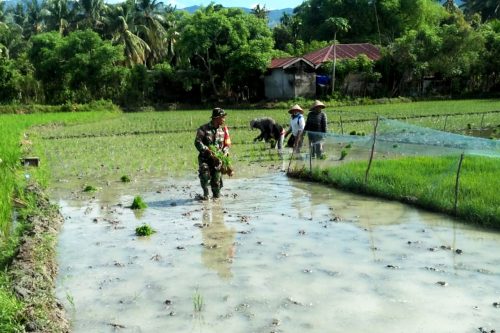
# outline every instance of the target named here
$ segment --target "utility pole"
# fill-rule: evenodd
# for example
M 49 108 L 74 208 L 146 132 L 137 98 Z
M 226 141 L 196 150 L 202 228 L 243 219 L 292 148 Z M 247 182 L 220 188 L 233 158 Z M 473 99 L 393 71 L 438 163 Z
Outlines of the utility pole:
M 335 89 L 335 83 L 336 65 L 336 42 L 337 44 L 336 37 L 337 31 L 335 31 L 334 36 L 334 42 L 333 49 L 334 57 L 332 75 L 332 94 L 334 93 Z

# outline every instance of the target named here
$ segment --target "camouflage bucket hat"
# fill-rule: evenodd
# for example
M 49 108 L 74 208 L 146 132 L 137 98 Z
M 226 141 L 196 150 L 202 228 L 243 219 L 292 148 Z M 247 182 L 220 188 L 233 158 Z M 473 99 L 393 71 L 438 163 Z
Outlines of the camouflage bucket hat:
M 217 108 L 219 107 L 212 109 L 212 115 L 211 117 L 212 119 L 221 117 L 225 117 L 226 115 L 225 111 L 221 108 Z

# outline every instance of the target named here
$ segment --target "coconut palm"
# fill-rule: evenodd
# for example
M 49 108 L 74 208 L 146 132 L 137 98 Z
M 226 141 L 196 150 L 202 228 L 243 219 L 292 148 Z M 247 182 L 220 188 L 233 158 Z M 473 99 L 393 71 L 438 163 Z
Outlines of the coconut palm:
M 135 8 L 132 0 L 128 0 L 127 2 L 114 6 L 110 6 L 108 14 L 104 21 L 105 25 L 105 34 L 109 37 L 115 45 L 121 45 L 123 46 L 126 59 L 125 61 L 126 65 L 131 66 L 138 64 L 145 64 L 150 48 L 148 44 L 136 34 L 137 28 L 134 23 L 134 14 Z
M 57 30 L 62 36 L 68 33 L 70 29 L 70 24 L 75 20 L 76 14 L 76 2 L 69 0 L 48 0 L 45 5 L 43 14 L 46 21 L 48 30 Z
M 24 29 L 25 37 L 29 38 L 30 36 L 35 35 L 44 31 L 45 29 L 44 16 L 42 11 L 42 7 L 37 0 L 32 0 L 26 3 L 26 13 L 24 21 Z
M 180 35 L 178 29 L 178 25 L 179 19 L 176 15 L 176 8 L 169 4 L 165 9 L 164 20 L 164 24 L 166 28 L 166 56 L 169 62 L 173 62 L 174 60 L 178 60 L 177 58 L 176 45 L 179 39 Z
M 475 13 L 479 13 L 484 20 L 496 19 L 494 18 L 500 19 L 500 2 L 497 0 L 463 0 L 461 7 L 467 15 L 471 15 Z
M 252 14 L 256 16 L 258 18 L 265 20 L 269 19 L 268 18 L 269 11 L 267 10 L 265 5 L 261 6 L 262 5 L 258 4 L 252 9 Z
M 99 31 L 102 30 L 104 23 L 103 24 L 104 14 L 106 7 L 104 0 L 77 0 L 77 9 L 78 13 L 77 18 L 77 28 L 88 28 Z
M 160 9 L 163 3 L 155 0 L 141 0 L 136 3 L 136 13 L 135 22 L 141 28 L 138 28 L 138 35 L 148 44 L 150 51 L 148 55 L 147 64 L 151 66 L 161 61 L 167 52 L 167 32 L 163 25 L 165 20 L 161 13 Z

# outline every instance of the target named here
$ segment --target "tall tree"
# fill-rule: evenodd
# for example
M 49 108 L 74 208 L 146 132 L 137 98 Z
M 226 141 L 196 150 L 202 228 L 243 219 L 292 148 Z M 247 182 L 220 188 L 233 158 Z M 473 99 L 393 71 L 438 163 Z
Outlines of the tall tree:
M 500 1 L 496 0 L 463 0 L 461 7 L 467 15 L 472 15 L 475 13 L 479 13 L 484 21 L 492 19 L 500 19 Z
M 252 9 L 251 13 L 257 17 L 257 18 L 262 19 L 267 21 L 269 13 L 269 11 L 267 10 L 265 5 L 261 6 L 262 5 L 258 4 L 254 6 Z
M 103 20 L 106 6 L 103 0 L 79 0 L 77 3 L 77 8 L 78 12 L 77 19 L 77 27 L 80 29 L 92 29 L 96 31 L 102 31 L 104 24 Z
M 76 2 L 69 0 L 48 0 L 44 7 L 44 17 L 49 31 L 54 30 L 58 31 L 62 35 L 66 35 L 70 30 L 70 26 L 74 21 L 76 17 Z
M 105 36 L 110 38 L 114 45 L 120 45 L 124 48 L 125 62 L 126 66 L 132 66 L 136 64 L 141 64 L 145 65 L 148 53 L 150 52 L 150 46 L 141 38 L 136 33 L 138 28 L 135 24 L 134 20 L 135 16 L 135 8 L 132 0 L 129 0 L 126 2 L 109 7 L 108 12 L 104 20 L 105 28 Z
M 245 13 L 239 9 L 221 9 L 212 5 L 197 11 L 191 16 L 187 18 L 181 31 L 180 48 L 184 55 L 184 59 L 189 62 L 189 66 L 198 71 L 198 77 L 203 83 L 207 83 L 212 94 L 218 97 L 227 96 L 231 89 L 250 77 L 255 73 L 263 73 L 271 59 L 273 44 L 270 31 L 265 22 L 250 14 Z
M 135 20 L 136 24 L 142 26 L 138 31 L 138 35 L 148 44 L 150 51 L 148 54 L 147 63 L 150 68 L 155 64 L 161 61 L 167 52 L 167 33 L 163 25 L 164 22 L 164 18 L 161 12 L 162 2 L 157 2 L 157 0 L 140 0 L 136 5 L 136 16 Z
M 38 34 L 45 30 L 44 16 L 42 11 L 42 7 L 37 0 L 32 0 L 26 3 L 26 14 L 24 22 L 24 28 L 25 36 L 28 38 L 33 35 Z

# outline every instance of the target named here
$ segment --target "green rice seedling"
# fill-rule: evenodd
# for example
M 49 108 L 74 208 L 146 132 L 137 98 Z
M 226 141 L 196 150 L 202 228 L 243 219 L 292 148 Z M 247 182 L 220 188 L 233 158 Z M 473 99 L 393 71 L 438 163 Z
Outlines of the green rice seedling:
M 134 199 L 132 204 L 130 208 L 134 210 L 143 209 L 147 208 L 147 205 L 140 196 L 136 196 Z
M 341 153 L 339 160 L 344 160 L 345 158 L 348 154 L 348 150 L 347 149 L 343 149 L 342 148 Z
M 145 224 L 143 224 L 135 229 L 135 232 L 137 236 L 149 236 L 157 232 L 149 225 Z
M 201 312 L 203 309 L 204 305 L 204 301 L 203 297 L 198 291 L 198 289 L 196 289 L 194 294 L 193 297 L 193 304 L 194 312 Z
M 97 191 L 97 188 L 95 186 L 91 185 L 86 185 L 83 190 L 85 192 L 93 192 Z
M 132 181 L 131 180 L 129 176 L 125 175 L 124 175 L 120 177 L 121 182 L 127 183 Z
M 352 144 L 348 143 L 350 144 L 348 144 L 343 148 L 350 149 L 352 146 Z

